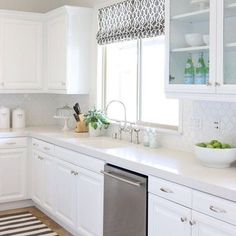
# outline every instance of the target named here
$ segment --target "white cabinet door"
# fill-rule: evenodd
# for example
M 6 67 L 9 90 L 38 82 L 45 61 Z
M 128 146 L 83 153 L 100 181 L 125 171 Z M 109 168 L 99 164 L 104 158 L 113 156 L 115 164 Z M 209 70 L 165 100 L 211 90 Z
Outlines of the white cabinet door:
M 77 195 L 78 193 L 77 199 L 78 201 L 77 206 L 77 231 L 80 235 L 95 236 L 103 236 L 103 176 L 85 169 L 80 168 L 78 169 L 77 186 Z
M 37 204 L 42 205 L 43 201 L 43 175 L 44 177 L 43 168 L 43 158 L 38 151 L 33 151 L 32 154 L 32 198 Z
M 25 20 L 4 17 L 1 22 L 2 28 L 1 40 L 2 42 L 1 46 L 2 62 L 1 60 L 2 66 L 2 79 L 3 83 L 2 85 L 3 89 L 19 90 L 22 89 L 26 90 L 29 89 L 40 89 L 42 85 L 42 23 L 37 21 Z
M 57 179 L 56 185 L 54 189 L 56 196 L 56 215 L 60 220 L 73 229 L 77 228 L 76 227 L 76 210 L 77 198 L 76 181 L 76 177 L 73 171 L 77 168 L 73 165 L 66 163 L 67 162 L 58 161 L 56 167 L 55 171 L 55 175 Z
M 20 149 L 1 149 L 0 152 L 0 203 L 3 202 L 8 202 L 13 201 L 22 200 L 26 198 L 26 173 L 27 157 L 27 153 L 26 149 L 22 148 L 18 148 Z
M 220 221 L 206 215 L 201 214 L 197 212 L 193 211 L 192 213 L 192 217 L 194 224 L 192 230 L 192 236 L 235 236 L 236 234 L 236 226 Z
M 47 211 L 48 211 L 52 214 L 54 214 L 55 204 L 56 199 L 55 198 L 55 186 L 56 182 L 55 169 L 55 163 L 52 157 L 49 156 L 45 154 L 43 155 L 44 161 L 43 165 L 44 170 L 44 174 L 43 176 L 44 180 L 43 187 L 43 205 Z
M 189 221 L 191 218 L 191 210 L 182 206 L 161 198 L 151 194 L 149 194 L 149 214 L 148 221 L 149 231 L 148 235 L 151 236 L 187 236 L 191 236 L 191 227 Z
M 66 73 L 67 57 L 67 46 L 66 48 L 67 42 L 66 38 L 67 32 L 66 15 L 60 15 L 56 17 L 51 19 L 50 19 L 47 25 L 47 38 L 48 42 L 47 49 L 47 70 L 48 84 L 48 88 L 54 90 L 65 90 L 66 88 L 66 77 L 67 71 Z

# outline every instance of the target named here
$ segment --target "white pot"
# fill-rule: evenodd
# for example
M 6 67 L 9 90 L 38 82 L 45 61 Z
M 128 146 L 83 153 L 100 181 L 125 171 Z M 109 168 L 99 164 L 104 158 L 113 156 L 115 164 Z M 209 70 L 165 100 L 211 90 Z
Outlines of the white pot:
M 25 128 L 25 111 L 22 109 L 18 108 L 14 110 L 13 109 L 12 116 L 12 127 L 15 129 L 21 129 Z
M 10 109 L 5 107 L 0 107 L 0 129 L 9 129 L 10 127 Z
M 100 127 L 97 127 L 97 129 L 94 129 L 91 125 L 90 123 L 89 126 L 89 133 L 90 137 L 95 137 L 102 136 L 104 133 L 104 129 Z

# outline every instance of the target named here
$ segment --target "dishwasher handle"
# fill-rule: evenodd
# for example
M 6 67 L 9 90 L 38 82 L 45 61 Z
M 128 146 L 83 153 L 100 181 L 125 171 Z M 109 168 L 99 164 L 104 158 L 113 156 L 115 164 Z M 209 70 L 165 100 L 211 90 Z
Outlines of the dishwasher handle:
M 129 179 L 125 176 L 123 177 L 120 175 L 118 175 L 113 172 L 111 172 L 101 171 L 102 174 L 104 174 L 104 176 L 107 176 L 115 179 L 128 184 L 138 187 L 142 187 L 140 186 L 144 183 L 143 182 L 137 181 L 132 180 L 134 179 Z

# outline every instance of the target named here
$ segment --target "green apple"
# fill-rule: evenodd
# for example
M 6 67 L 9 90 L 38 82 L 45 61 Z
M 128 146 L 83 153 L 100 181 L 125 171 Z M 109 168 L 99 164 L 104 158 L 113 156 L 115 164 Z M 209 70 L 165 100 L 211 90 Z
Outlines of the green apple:
M 215 147 L 213 145 L 209 144 L 208 143 L 207 148 L 209 148 L 213 149 Z
M 215 142 L 212 146 L 215 148 L 220 149 L 222 148 L 222 144 L 219 142 Z
M 197 143 L 197 146 L 201 147 L 205 147 L 203 148 L 207 147 L 207 144 L 203 143 L 199 143 L 198 145 Z

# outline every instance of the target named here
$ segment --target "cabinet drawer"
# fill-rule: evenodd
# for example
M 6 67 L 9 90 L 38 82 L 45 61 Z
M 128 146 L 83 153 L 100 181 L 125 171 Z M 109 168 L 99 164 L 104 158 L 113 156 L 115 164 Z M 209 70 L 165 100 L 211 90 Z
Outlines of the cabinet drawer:
M 192 201 L 192 190 L 188 188 L 165 180 L 150 176 L 149 179 L 149 192 L 172 201 L 188 207 L 191 207 Z
M 198 191 L 194 191 L 193 194 L 193 209 L 200 212 L 204 213 L 213 217 L 232 224 L 236 225 L 236 202 L 233 202 L 220 198 L 204 193 Z
M 33 148 L 42 152 L 50 155 L 54 155 L 54 145 L 37 139 L 32 139 L 32 146 Z
M 104 170 L 104 161 L 99 160 L 93 157 L 89 156 L 76 152 L 63 148 L 56 146 L 55 147 L 55 155 L 62 160 L 84 168 L 95 172 L 100 173 L 101 170 Z
M 22 148 L 27 147 L 27 138 L 23 138 L 25 137 L 21 138 L 0 138 L 0 148 L 6 149 L 17 148 Z

